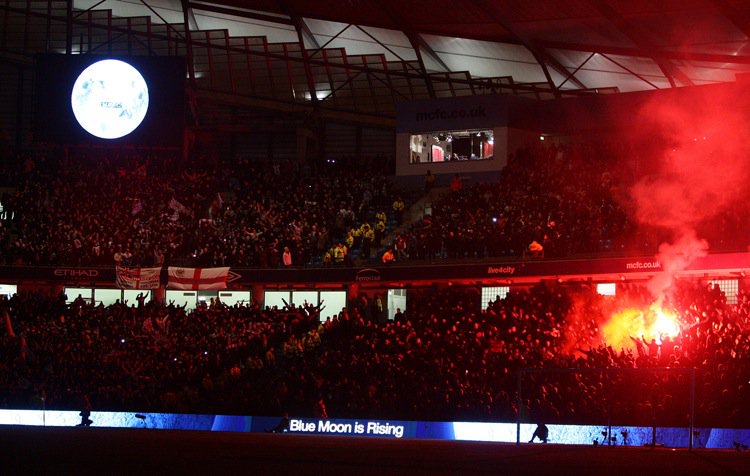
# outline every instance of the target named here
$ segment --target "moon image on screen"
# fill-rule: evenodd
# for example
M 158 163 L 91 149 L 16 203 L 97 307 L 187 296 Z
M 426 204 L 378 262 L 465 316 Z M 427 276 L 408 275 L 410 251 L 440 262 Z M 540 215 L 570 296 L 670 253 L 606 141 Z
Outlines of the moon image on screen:
M 147 84 L 142 75 L 131 65 L 119 60 L 107 59 L 92 64 L 81 72 L 74 84 L 71 95 L 72 110 L 78 123 L 91 135 L 104 139 L 116 139 L 126 136 L 135 130 L 145 118 L 149 104 L 149 96 Z

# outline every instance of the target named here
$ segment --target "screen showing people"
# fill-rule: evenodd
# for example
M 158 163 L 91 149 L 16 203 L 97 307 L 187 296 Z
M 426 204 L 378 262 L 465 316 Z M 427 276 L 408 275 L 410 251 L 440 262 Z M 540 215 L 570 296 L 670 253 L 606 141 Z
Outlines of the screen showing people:
M 482 160 L 491 159 L 493 154 L 494 140 L 493 130 L 459 131 L 437 132 L 411 135 L 410 140 L 410 163 L 434 163 L 467 160 Z

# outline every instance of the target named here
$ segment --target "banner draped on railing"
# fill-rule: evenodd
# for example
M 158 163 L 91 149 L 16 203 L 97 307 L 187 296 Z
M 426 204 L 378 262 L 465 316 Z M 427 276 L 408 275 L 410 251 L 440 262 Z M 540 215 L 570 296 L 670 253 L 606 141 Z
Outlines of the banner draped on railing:
M 116 267 L 116 283 L 119 288 L 126 289 L 155 289 L 159 288 L 161 267 L 147 268 L 134 268 Z
M 227 281 L 230 267 L 208 268 L 194 268 L 168 267 L 168 287 L 173 289 L 196 290 L 204 290 L 225 289 L 227 286 Z

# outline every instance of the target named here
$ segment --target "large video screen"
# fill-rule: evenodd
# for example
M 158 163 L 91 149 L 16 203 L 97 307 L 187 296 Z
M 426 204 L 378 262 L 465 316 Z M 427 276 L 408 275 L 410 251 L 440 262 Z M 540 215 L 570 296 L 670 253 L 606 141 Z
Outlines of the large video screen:
M 39 55 L 35 61 L 33 130 L 35 141 L 63 144 L 122 145 L 164 147 L 174 147 L 181 145 L 185 110 L 184 82 L 186 74 L 185 59 L 177 57 L 117 57 L 98 55 Z
M 462 160 L 480 160 L 491 159 L 493 155 L 494 143 L 493 133 L 492 129 L 481 130 L 448 131 L 410 135 L 410 164 L 457 161 Z

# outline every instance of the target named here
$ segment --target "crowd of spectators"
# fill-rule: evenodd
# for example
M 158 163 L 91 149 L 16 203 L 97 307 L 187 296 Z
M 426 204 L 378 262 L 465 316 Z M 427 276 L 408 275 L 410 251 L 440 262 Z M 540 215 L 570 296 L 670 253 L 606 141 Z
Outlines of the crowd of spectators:
M 650 172 L 641 163 L 632 158 L 638 154 L 623 144 L 603 141 L 598 143 L 554 145 L 529 145 L 512 153 L 498 180 L 463 180 L 460 174 L 454 174 L 444 192 L 431 202 L 431 212 L 395 236 L 389 246 L 401 248 L 400 258 L 414 260 L 544 257 L 548 259 L 608 254 L 655 255 L 661 243 L 674 239 L 673 229 L 637 222 L 630 188 Z M 742 218 L 748 211 L 747 200 L 742 199 L 719 210 L 711 210 L 712 204 L 692 205 L 701 209 L 693 214 L 705 218 L 694 224 L 698 235 L 707 239 L 713 251 L 746 251 L 750 240 L 744 231 Z M 434 184 L 434 171 L 425 176 L 425 191 L 430 190 Z M 674 207 L 675 203 L 664 203 L 663 208 Z
M 86 394 L 96 410 L 309 415 L 323 403 L 329 416 L 440 420 L 537 420 L 584 423 L 687 424 L 690 372 L 664 369 L 696 368 L 696 419 L 705 425 L 749 426 L 750 298 L 742 291 L 733 305 L 716 289 L 681 281 L 665 303 L 679 312 L 682 334 L 656 342 L 634 336 L 629 348 L 616 348 L 602 339 L 601 328 L 617 305 L 645 307 L 654 300 L 643 288 L 621 285 L 616 298 L 602 297 L 586 286 L 542 286 L 514 290 L 481 309 L 479 289 L 452 287 L 410 291 L 408 308 L 389 321 L 384 316 L 382 298 L 361 296 L 332 319 L 319 323 L 318 309 L 304 302 L 267 310 L 256 305 L 228 307 L 216 301 L 192 311 L 169 304 L 145 303 L 96 306 L 79 299 L 68 305 L 63 297 L 24 293 L 0 304 L 5 330 L 0 339 L 0 407 L 74 409 Z M 666 231 L 633 224 L 620 196 L 628 175 L 617 166 L 621 153 L 590 146 L 531 147 L 517 152 L 496 182 L 465 184 L 457 173 L 443 197 L 432 204 L 432 213 L 413 223 L 402 222 L 407 206 L 384 175 L 337 167 L 314 170 L 287 162 L 260 163 L 239 157 L 227 161 L 208 156 L 191 162 L 165 153 L 137 154 L 96 152 L 64 158 L 38 154 L 18 158 L 18 168 L 7 175 L 0 214 L 0 262 L 13 265 L 234 266 L 238 267 L 347 266 L 356 256 L 388 264 L 417 259 L 509 257 L 552 258 L 608 252 L 653 254 Z M 698 235 L 708 237 L 714 249 L 734 249 L 745 244 L 740 228 L 745 210 L 739 206 L 700 224 Z M 380 245 L 398 227 L 382 260 Z M 433 194 L 433 179 L 424 193 Z
M 314 170 L 292 165 L 289 161 L 259 164 L 242 157 L 227 161 L 206 157 L 188 161 L 169 153 L 139 154 L 118 153 L 113 156 L 99 150 L 62 159 L 40 154 L 27 156 L 16 179 L 17 186 L 2 197 L 4 216 L 0 230 L 0 257 L 6 264 L 29 265 L 92 265 L 159 266 L 166 264 L 201 267 L 222 266 L 271 268 L 320 264 L 330 248 L 343 239 L 348 228 L 367 222 L 380 210 L 390 207 L 390 184 L 383 175 L 337 168 Z
M 464 184 L 459 174 L 454 175 L 446 192 L 432 203 L 431 213 L 395 238 L 394 246 L 401 242 L 409 259 L 511 257 L 517 258 L 526 256 L 530 244 L 535 241 L 544 249 L 544 257 L 551 258 L 598 252 L 611 252 L 630 235 L 628 218 L 613 192 L 613 161 L 604 159 L 593 147 L 539 147 L 521 148 L 509 161 L 498 180 Z
M 633 336 L 638 345 L 617 349 L 603 340 L 599 331 L 612 309 L 621 306 L 646 306 L 653 298 L 642 288 L 623 284 L 616 297 L 600 296 L 586 285 L 546 285 L 515 289 L 481 309 L 479 288 L 447 287 L 411 291 L 407 308 L 388 321 L 378 298 L 360 295 L 336 316 L 320 323 L 318 308 L 306 303 L 291 303 L 283 308 L 262 308 L 257 305 L 228 307 L 215 300 L 190 312 L 170 304 L 144 303 L 95 306 L 79 298 L 67 306 L 65 298 L 22 293 L 1 304 L 5 328 L 0 341 L 0 406 L 7 408 L 40 408 L 43 396 L 49 409 L 76 409 L 82 395 L 88 395 L 95 410 L 145 411 L 311 416 L 318 402 L 324 402 L 329 417 L 421 420 L 514 421 L 520 410 L 524 420 L 544 419 L 548 423 L 603 423 L 687 426 L 691 375 L 679 369 L 695 367 L 696 423 L 707 426 L 749 427 L 748 382 L 750 378 L 750 297 L 741 291 L 736 304 L 729 304 L 719 290 L 683 280 L 663 305 L 676 309 L 683 329 L 679 336 L 652 342 Z M 518 386 L 520 369 L 535 369 L 521 374 L 521 395 Z
M 89 265 L 160 266 L 166 264 L 201 267 L 220 266 L 271 268 L 301 266 L 329 266 L 379 263 L 387 248 L 389 263 L 413 260 L 504 258 L 557 258 L 608 253 L 650 255 L 656 253 L 659 244 L 672 238 L 669 230 L 634 223 L 626 191 L 639 178 L 625 148 L 606 143 L 528 146 L 513 153 L 497 180 L 464 182 L 460 174 L 454 174 L 448 187 L 433 194 L 436 174 L 430 173 L 424 190 L 399 190 L 383 172 L 326 162 L 314 168 L 286 161 L 275 162 L 233 158 L 201 157 L 189 160 L 168 152 L 76 151 L 63 157 L 53 151 L 21 155 L 7 171 L 0 215 L 0 263 L 26 265 Z M 747 205 L 727 207 L 710 219 L 697 224 L 697 235 L 709 240 L 712 250 L 746 250 L 747 240 L 742 228 Z M 405 213 L 424 193 L 435 199 L 428 214 Z

